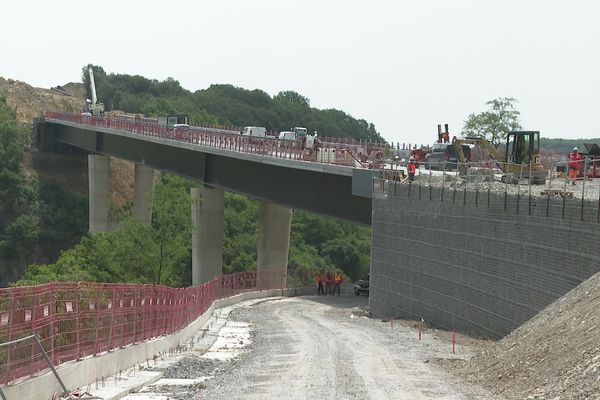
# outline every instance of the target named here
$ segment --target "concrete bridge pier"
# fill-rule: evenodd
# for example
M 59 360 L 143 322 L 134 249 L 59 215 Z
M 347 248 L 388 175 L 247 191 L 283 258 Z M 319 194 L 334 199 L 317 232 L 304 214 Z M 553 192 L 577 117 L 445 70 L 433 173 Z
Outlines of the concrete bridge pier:
M 259 208 L 259 221 L 257 255 L 257 272 L 258 270 L 257 286 L 261 287 L 269 284 L 273 287 L 281 286 L 285 288 L 286 282 L 290 239 L 291 225 L 293 209 L 262 201 L 261 200 Z
M 208 281 L 215 277 L 222 274 L 223 240 L 224 230 L 224 194 L 223 190 L 207 187 L 191 189 L 192 207 L 192 284 L 197 285 Z
M 110 157 L 98 154 L 89 154 L 88 159 L 89 198 L 89 232 L 93 233 L 98 232 L 105 232 L 109 230 L 109 206 L 110 194 L 109 190 L 110 170 Z
M 150 198 L 151 194 L 154 190 L 155 182 L 155 176 L 154 169 L 144 165 L 135 163 L 134 188 L 133 213 L 143 224 L 150 224 L 152 220 L 152 208 L 150 202 Z

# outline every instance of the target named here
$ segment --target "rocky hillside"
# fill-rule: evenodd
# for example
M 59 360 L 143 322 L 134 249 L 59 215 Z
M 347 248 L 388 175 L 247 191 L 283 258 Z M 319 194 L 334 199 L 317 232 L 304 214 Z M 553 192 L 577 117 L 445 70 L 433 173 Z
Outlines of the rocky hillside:
M 21 81 L 0 77 L 0 93 L 6 100 L 8 105 L 16 111 L 18 120 L 23 124 L 28 126 L 32 125 L 33 118 L 47 111 L 57 111 L 79 113 L 85 106 L 86 91 L 83 83 L 69 83 L 48 89 L 34 87 Z M 81 157 L 68 157 L 36 153 L 27 153 L 24 158 L 23 171 L 26 175 L 57 183 L 66 190 L 72 190 L 87 195 L 87 161 Z M 116 159 L 111 161 L 111 169 L 112 201 L 114 205 L 121 206 L 133 197 L 132 183 L 133 179 L 133 165 L 128 162 Z
M 70 83 L 63 86 L 59 86 L 49 89 L 35 88 L 23 82 L 11 79 L 5 79 L 0 76 L 0 95 L 5 97 L 8 105 L 16 111 L 18 120 L 25 124 L 31 124 L 35 117 L 46 111 L 80 112 L 85 106 L 85 89 L 82 83 Z
M 600 272 L 568 293 L 548 307 L 511 334 L 493 345 L 458 370 L 467 380 L 481 385 L 510 399 L 568 399 L 583 400 L 600 398 Z

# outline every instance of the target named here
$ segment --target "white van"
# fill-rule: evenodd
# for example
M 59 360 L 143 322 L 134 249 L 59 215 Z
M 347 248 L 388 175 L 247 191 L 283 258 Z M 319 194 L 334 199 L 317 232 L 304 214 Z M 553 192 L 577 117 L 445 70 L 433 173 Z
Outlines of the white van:
M 280 140 L 287 140 L 292 141 L 296 140 L 296 136 L 295 132 L 291 131 L 283 131 L 279 133 L 278 138 Z
M 243 128 L 242 135 L 246 136 L 257 137 L 266 137 L 266 128 L 264 127 L 248 126 Z

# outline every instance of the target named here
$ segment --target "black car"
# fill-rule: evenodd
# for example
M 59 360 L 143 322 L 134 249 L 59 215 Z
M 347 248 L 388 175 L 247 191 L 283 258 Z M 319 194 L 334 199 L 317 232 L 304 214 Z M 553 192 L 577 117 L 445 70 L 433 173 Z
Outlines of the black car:
M 458 159 L 456 152 L 451 143 L 435 143 L 431 151 L 425 157 L 425 169 L 434 169 L 443 170 L 445 165 L 446 170 L 453 170 L 457 169 Z M 462 145 L 463 153 L 466 161 L 471 160 L 471 148 L 467 145 Z
M 354 293 L 357 297 L 358 296 L 363 293 L 367 295 L 368 297 L 369 293 L 369 291 L 370 279 L 368 274 L 366 277 L 357 281 L 354 286 Z

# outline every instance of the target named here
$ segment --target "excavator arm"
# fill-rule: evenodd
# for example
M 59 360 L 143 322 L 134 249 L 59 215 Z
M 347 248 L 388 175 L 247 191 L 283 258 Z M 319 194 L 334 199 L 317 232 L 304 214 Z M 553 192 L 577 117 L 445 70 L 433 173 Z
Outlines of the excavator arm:
M 461 138 L 453 137 L 452 144 L 453 148 L 457 155 L 458 161 L 463 164 L 466 161 L 463 150 L 462 145 L 474 145 L 479 148 L 487 152 L 490 156 L 498 165 L 500 169 L 504 171 L 504 165 L 505 161 L 503 156 L 496 148 L 493 144 L 484 138 Z

